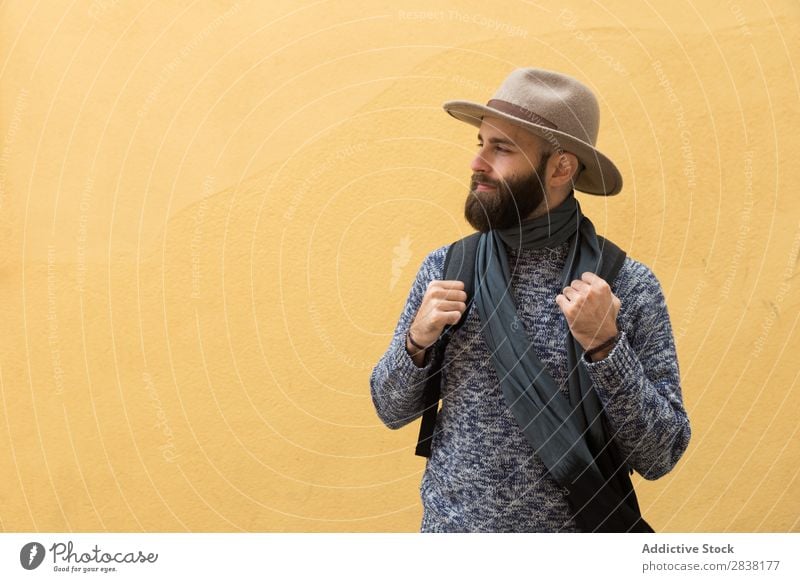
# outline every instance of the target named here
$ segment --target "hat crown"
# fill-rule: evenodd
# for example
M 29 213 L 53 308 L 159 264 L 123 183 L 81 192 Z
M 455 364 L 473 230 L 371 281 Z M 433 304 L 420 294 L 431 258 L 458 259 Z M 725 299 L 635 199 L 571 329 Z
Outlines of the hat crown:
M 508 76 L 494 95 L 492 99 L 505 101 L 537 115 L 553 124 L 557 130 L 579 139 L 593 146 L 596 145 L 599 127 L 599 107 L 596 97 L 587 86 L 573 78 L 557 72 L 535 68 L 522 68 L 514 71 Z

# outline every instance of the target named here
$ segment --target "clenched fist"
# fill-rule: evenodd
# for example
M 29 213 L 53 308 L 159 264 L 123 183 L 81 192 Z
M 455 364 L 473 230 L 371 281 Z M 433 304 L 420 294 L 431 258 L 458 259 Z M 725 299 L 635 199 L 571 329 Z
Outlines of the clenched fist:
M 464 282 L 456 280 L 433 280 L 428 285 L 420 306 L 410 327 L 410 332 L 415 342 L 425 347 L 430 347 L 438 338 L 446 325 L 453 325 L 457 323 L 466 309 L 467 294 L 464 290 Z M 418 365 L 424 357 L 424 351 L 407 341 L 406 348 Z
M 616 321 L 620 308 L 621 302 L 612 292 L 608 283 L 594 273 L 584 272 L 580 279 L 573 280 L 556 298 L 556 302 L 567 320 L 572 335 L 586 351 L 607 341 L 618 333 Z M 613 346 L 609 347 L 593 355 L 592 360 L 599 360 L 608 355 Z

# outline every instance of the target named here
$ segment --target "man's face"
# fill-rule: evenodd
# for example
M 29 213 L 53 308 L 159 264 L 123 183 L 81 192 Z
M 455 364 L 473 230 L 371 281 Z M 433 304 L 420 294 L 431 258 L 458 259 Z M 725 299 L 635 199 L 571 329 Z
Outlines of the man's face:
M 523 221 L 540 211 L 545 199 L 545 177 L 547 158 L 543 142 L 525 130 L 503 120 L 486 116 L 480 127 L 478 137 L 479 151 L 471 163 L 472 175 L 469 194 L 465 203 L 465 218 L 478 231 L 485 232 L 493 228 L 506 228 L 518 226 Z

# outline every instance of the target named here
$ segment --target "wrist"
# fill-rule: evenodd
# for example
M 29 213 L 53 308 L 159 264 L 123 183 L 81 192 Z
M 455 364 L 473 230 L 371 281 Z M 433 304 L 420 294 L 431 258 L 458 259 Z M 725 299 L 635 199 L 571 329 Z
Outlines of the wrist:
M 613 348 L 612 346 L 596 352 L 588 353 L 587 358 L 592 362 L 596 362 L 605 359 L 609 355 Z
M 432 350 L 425 347 L 419 348 L 416 344 L 423 345 L 411 336 L 410 328 L 405 335 L 405 350 L 413 363 L 418 368 L 425 368 L 431 360 L 431 356 Z
M 430 348 L 430 345 L 427 346 L 415 340 L 412 334 L 410 326 L 406 334 L 406 343 L 407 351 L 413 356 L 424 352 Z
M 619 332 L 616 332 L 615 334 L 604 341 L 585 351 L 584 354 L 585 358 L 592 362 L 595 362 L 606 358 L 614 348 L 619 338 Z

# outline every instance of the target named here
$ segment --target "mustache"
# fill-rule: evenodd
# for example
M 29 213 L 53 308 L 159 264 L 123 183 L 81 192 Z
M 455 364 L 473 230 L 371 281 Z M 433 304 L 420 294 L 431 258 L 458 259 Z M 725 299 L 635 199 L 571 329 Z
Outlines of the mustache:
M 474 189 L 480 184 L 493 186 L 499 189 L 502 183 L 501 181 L 495 180 L 489 178 L 483 177 L 477 174 L 473 174 L 471 178 L 471 189 L 475 190 Z

